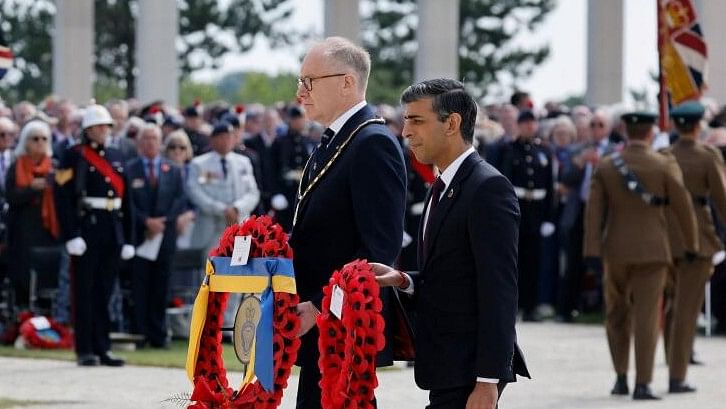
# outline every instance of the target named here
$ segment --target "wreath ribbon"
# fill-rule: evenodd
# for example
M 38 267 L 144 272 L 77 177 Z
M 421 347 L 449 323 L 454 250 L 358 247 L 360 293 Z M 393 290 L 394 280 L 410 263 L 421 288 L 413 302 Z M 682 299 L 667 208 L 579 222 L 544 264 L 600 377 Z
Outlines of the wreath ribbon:
M 257 325 L 250 363 L 247 367 L 241 387 L 251 383 L 255 376 L 266 391 L 274 390 L 273 349 L 273 332 L 274 292 L 297 294 L 292 260 L 284 258 L 270 257 L 250 258 L 247 264 L 231 266 L 231 257 L 214 256 L 207 260 L 205 277 L 194 304 L 190 332 L 190 340 L 186 364 L 187 376 L 193 383 L 202 330 L 206 320 L 209 292 L 248 293 L 260 294 L 261 317 Z

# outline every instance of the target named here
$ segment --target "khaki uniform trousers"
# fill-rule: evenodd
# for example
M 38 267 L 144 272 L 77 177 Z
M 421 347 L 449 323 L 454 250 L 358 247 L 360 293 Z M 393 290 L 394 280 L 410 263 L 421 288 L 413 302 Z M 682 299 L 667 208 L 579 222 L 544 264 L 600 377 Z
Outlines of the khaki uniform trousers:
M 693 346 L 698 316 L 704 301 L 706 284 L 714 270 L 710 259 L 699 258 L 691 262 L 680 260 L 676 262 L 674 278 L 674 291 L 670 325 L 666 327 L 669 340 L 667 349 L 670 378 L 683 381 L 685 378 Z
M 631 334 L 634 334 L 636 370 L 636 384 L 650 384 L 652 377 L 656 347 L 659 332 L 658 328 L 659 318 L 659 302 L 664 290 L 668 265 L 663 262 L 628 264 L 616 264 L 606 260 L 604 264 L 605 297 L 606 313 L 606 329 L 611 355 L 616 373 L 620 375 L 627 375 L 628 368 Z

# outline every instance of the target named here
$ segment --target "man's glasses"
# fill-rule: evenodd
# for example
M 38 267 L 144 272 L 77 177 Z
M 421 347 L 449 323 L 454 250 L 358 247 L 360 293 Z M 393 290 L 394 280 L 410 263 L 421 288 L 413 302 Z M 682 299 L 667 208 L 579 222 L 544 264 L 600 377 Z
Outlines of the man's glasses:
M 42 141 L 42 142 L 46 142 L 48 141 L 48 137 L 44 136 L 34 136 L 29 139 L 36 143 Z
M 601 122 L 592 122 L 590 125 L 591 128 L 604 128 L 605 126 L 605 124 Z
M 6 137 L 10 137 L 14 134 L 11 132 L 0 132 L 0 138 Z
M 169 145 L 167 149 L 170 150 L 179 150 L 184 151 L 186 150 L 186 146 L 180 145 Z
M 342 76 L 347 75 L 344 73 L 340 73 L 338 74 L 334 74 L 326 75 L 315 77 L 306 77 L 298 78 L 297 82 L 298 84 L 298 89 L 303 85 L 308 92 L 312 91 L 312 86 L 313 80 L 328 78 Z

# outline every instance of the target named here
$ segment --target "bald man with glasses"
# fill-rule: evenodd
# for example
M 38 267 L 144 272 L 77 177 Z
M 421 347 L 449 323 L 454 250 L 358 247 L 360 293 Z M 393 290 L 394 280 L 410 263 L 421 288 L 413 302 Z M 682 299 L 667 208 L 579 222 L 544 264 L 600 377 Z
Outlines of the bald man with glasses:
M 319 123 L 327 129 L 304 169 L 293 212 L 293 225 L 290 243 L 294 251 L 294 264 L 298 291 L 301 301 L 297 308 L 302 321 L 301 336 L 302 343 L 297 362 L 301 367 L 296 408 L 313 409 L 321 408 L 320 373 L 318 366 L 318 332 L 315 326 L 315 317 L 321 311 L 322 291 L 334 270 L 357 258 L 390 265 L 395 262 L 402 244 L 406 194 L 406 174 L 402 150 L 397 140 L 365 100 L 367 82 L 370 70 L 370 57 L 366 51 L 343 38 L 333 36 L 313 46 L 303 60 L 297 92 L 297 97 L 308 118 Z M 387 336 L 391 333 L 388 304 L 392 296 L 389 288 L 381 292 Z M 393 354 L 387 342 L 387 348 L 378 353 L 378 365 L 392 365 Z

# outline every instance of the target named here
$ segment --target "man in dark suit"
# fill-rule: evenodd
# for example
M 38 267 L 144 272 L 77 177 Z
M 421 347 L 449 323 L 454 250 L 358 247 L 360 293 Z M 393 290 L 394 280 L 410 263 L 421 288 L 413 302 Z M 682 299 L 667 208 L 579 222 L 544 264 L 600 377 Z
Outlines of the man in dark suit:
M 495 408 L 500 394 L 507 382 L 515 381 L 515 374 L 530 377 L 516 342 L 518 225 L 520 217 L 517 198 L 509 181 L 479 156 L 471 145 L 477 111 L 476 104 L 460 82 L 447 79 L 436 79 L 415 84 L 404 91 L 400 101 L 405 105 L 403 133 L 420 163 L 435 164 L 441 173 L 434 182 L 427 198 L 419 233 L 419 280 L 414 284 L 408 275 L 384 265 L 372 263 L 380 286 L 396 286 L 402 291 L 415 294 L 416 317 L 415 321 L 416 353 L 415 379 L 420 388 L 430 390 L 430 408 Z
M 161 234 L 161 242 L 156 258 L 151 254 L 137 254 L 132 265 L 132 289 L 134 304 L 134 314 L 137 333 L 144 335 L 146 340 L 141 343 L 158 348 L 166 346 L 166 337 L 165 314 L 167 302 L 171 260 L 176 248 L 176 219 L 184 209 L 185 199 L 183 180 L 180 169 L 167 159 L 160 156 L 162 134 L 160 128 L 154 124 L 147 124 L 141 131 L 137 140 L 139 156 L 128 163 L 128 175 L 131 191 L 131 200 L 135 218 L 136 243 L 141 244 L 148 240 L 152 241 Z
M 297 308 L 301 318 L 302 345 L 298 357 L 301 368 L 296 408 L 321 408 L 318 361 L 318 330 L 314 328 L 315 318 L 321 307 L 322 287 L 327 284 L 333 271 L 358 258 L 388 264 L 395 261 L 402 243 L 406 188 L 405 166 L 400 146 L 381 119 L 376 118 L 364 98 L 370 67 L 370 58 L 367 52 L 344 38 L 332 37 L 314 46 L 307 54 L 302 64 L 297 95 L 309 118 L 328 128 L 304 170 L 293 216 L 293 225 L 290 243 L 294 251 L 294 264 L 298 291 L 301 301 Z M 391 365 L 392 350 L 388 347 L 378 354 L 378 365 Z M 385 319 L 388 313 L 386 305 L 392 295 L 390 291 L 382 292 Z M 389 334 L 392 326 L 386 325 Z

